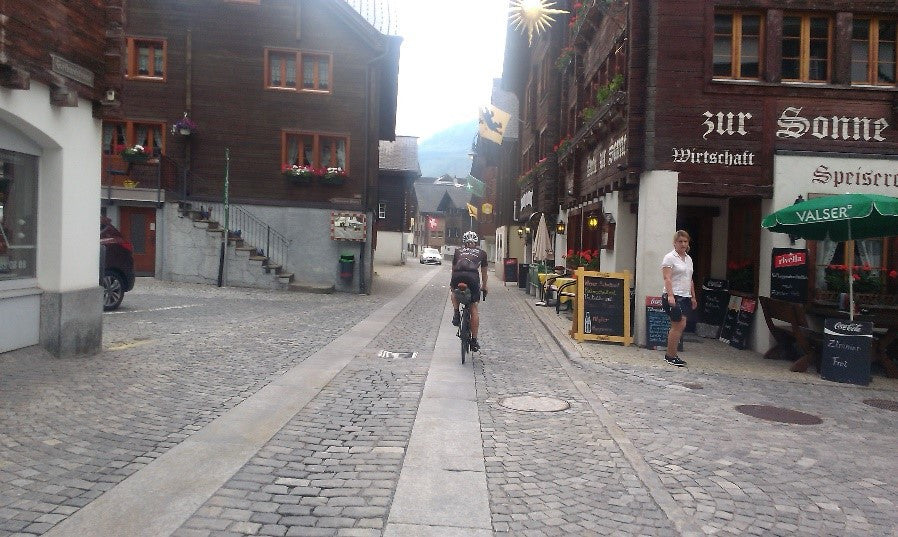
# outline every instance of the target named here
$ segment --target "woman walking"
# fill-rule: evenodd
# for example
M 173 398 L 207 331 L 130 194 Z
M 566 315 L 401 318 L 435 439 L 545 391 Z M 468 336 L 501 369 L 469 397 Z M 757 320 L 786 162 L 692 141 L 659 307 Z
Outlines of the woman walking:
M 665 359 L 669 364 L 680 367 L 686 366 L 686 362 L 679 358 L 677 350 L 682 334 L 685 328 L 689 312 L 697 308 L 694 284 L 692 280 L 693 272 L 693 261 L 688 254 L 690 238 L 689 234 L 684 230 L 677 230 L 673 240 L 674 249 L 665 255 L 661 263 L 661 267 L 664 284 L 664 289 L 662 299 L 664 309 L 670 317 L 671 323 L 668 338 Z

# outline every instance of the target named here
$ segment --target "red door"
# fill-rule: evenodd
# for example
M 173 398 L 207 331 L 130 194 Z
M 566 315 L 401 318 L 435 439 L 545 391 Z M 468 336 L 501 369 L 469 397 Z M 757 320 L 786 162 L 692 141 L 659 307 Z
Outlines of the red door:
M 120 230 L 127 240 L 133 244 L 133 257 L 135 274 L 139 276 L 154 276 L 156 250 L 155 246 L 156 224 L 156 209 L 151 207 L 132 207 L 120 206 Z

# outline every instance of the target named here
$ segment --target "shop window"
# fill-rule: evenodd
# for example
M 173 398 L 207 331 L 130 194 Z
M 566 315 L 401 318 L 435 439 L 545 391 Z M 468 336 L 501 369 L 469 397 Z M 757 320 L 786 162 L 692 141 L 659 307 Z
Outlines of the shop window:
M 144 146 L 145 151 L 155 156 L 160 156 L 164 154 L 164 123 L 155 123 L 127 121 L 123 122 L 103 122 L 102 150 L 104 155 L 118 155 L 124 148 L 136 145 Z
M 347 137 L 331 136 L 312 133 L 290 132 L 285 132 L 283 136 L 282 149 L 282 164 L 289 165 L 309 166 L 325 168 L 338 167 L 349 173 L 347 157 L 349 142 Z
M 896 81 L 896 41 L 898 41 L 898 20 L 892 20 L 876 18 L 855 18 L 853 22 L 851 48 L 851 80 L 853 84 L 870 85 L 883 85 L 894 86 Z
M 332 85 L 331 55 L 327 54 L 310 53 L 294 50 L 265 50 L 265 59 L 266 87 L 276 89 L 330 92 Z M 300 85 L 297 84 L 297 73 L 301 74 Z
M 38 157 L 0 149 L 0 281 L 30 278 L 36 277 L 37 198 L 37 183 Z
M 164 81 L 166 77 L 166 66 L 167 44 L 165 40 L 157 39 L 127 38 L 127 77 L 133 79 L 142 79 Z
M 738 13 L 715 14 L 713 53 L 713 76 L 721 78 L 744 79 L 756 80 L 760 78 L 761 68 L 761 56 L 763 33 L 763 19 L 759 13 Z
M 810 242 L 810 247 L 814 260 L 814 287 L 819 292 L 841 293 L 849 291 L 849 276 L 853 279 L 854 293 L 889 294 L 898 293 L 898 265 L 896 257 L 898 253 L 898 238 L 877 238 L 871 239 L 837 242 L 827 240 Z
M 810 82 L 825 82 L 829 81 L 832 32 L 832 21 L 830 17 L 806 15 L 788 15 L 783 17 L 782 54 L 782 80 L 787 81 Z

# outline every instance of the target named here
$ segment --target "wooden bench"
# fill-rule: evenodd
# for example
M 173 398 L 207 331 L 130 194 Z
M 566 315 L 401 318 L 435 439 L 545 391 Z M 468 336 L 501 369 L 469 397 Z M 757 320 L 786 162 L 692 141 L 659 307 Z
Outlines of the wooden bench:
M 818 364 L 822 334 L 817 334 L 808 326 L 806 312 L 803 304 L 784 301 L 763 296 L 759 297 L 767 327 L 777 343 L 765 353 L 764 358 L 778 358 L 794 360 L 790 370 L 794 372 L 805 372 L 811 363 Z M 773 321 L 780 321 L 786 324 L 778 324 Z

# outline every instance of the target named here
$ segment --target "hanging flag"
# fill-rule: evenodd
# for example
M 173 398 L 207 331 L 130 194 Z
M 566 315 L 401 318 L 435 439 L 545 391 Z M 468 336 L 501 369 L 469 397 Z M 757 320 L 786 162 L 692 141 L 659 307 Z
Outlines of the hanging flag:
M 478 209 L 474 206 L 469 203 L 466 204 L 470 216 L 475 219 L 478 218 Z
M 501 144 L 505 129 L 511 117 L 509 113 L 501 110 L 492 105 L 488 105 L 480 109 L 479 118 L 479 134 L 480 136 L 497 144 Z
M 472 193 L 473 196 L 483 197 L 485 192 L 485 186 L 483 182 L 469 174 L 466 179 L 467 184 L 465 185 L 468 191 Z

